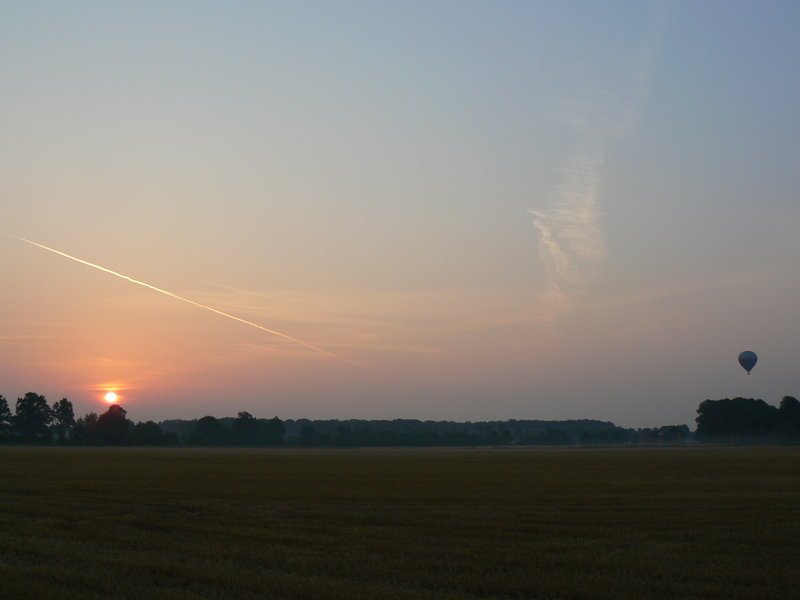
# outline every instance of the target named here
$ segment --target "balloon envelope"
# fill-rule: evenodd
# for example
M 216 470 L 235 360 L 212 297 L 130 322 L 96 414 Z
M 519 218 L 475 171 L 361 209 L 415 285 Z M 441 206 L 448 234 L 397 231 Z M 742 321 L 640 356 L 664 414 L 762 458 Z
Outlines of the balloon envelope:
M 755 352 L 749 351 L 745 351 L 739 354 L 738 359 L 739 364 L 749 373 L 753 368 L 756 365 L 758 358 Z

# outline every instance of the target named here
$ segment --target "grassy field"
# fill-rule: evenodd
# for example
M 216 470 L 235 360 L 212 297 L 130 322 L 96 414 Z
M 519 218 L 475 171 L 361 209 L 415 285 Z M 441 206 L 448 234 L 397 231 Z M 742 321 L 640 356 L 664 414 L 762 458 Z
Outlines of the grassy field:
M 0 599 L 127 598 L 132 599 L 245 598 L 437 599 L 476 598 L 717 598 L 721 599 L 796 598 L 800 587 L 800 448 L 557 450 L 527 449 L 311 450 L 0 448 Z

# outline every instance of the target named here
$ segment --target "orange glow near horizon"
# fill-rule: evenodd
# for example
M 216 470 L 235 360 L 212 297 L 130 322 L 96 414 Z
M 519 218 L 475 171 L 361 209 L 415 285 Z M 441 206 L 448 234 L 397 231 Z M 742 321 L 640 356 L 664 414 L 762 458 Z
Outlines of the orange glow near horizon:
M 113 391 L 109 391 L 104 395 L 104 399 L 107 403 L 112 404 L 116 403 L 118 399 L 118 395 L 114 392 Z

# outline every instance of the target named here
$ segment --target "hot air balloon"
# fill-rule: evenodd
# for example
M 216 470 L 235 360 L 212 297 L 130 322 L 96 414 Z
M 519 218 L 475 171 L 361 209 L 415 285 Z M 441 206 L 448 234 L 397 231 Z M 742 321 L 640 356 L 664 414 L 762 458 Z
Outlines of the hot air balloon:
M 750 351 L 744 351 L 739 354 L 738 359 L 739 364 L 746 370 L 749 376 L 751 370 L 753 369 L 756 364 L 758 360 L 758 356 L 754 352 Z

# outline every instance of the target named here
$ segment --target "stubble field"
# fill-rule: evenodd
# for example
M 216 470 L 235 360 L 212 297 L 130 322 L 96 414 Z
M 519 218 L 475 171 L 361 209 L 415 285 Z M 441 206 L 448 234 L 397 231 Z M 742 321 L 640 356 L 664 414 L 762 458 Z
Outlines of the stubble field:
M 800 585 L 800 448 L 539 449 L 295 450 L 46 448 L 0 448 L 0 599 L 241 599 L 250 598 L 427 599 L 494 598 L 588 599 L 629 598 L 795 598 Z

